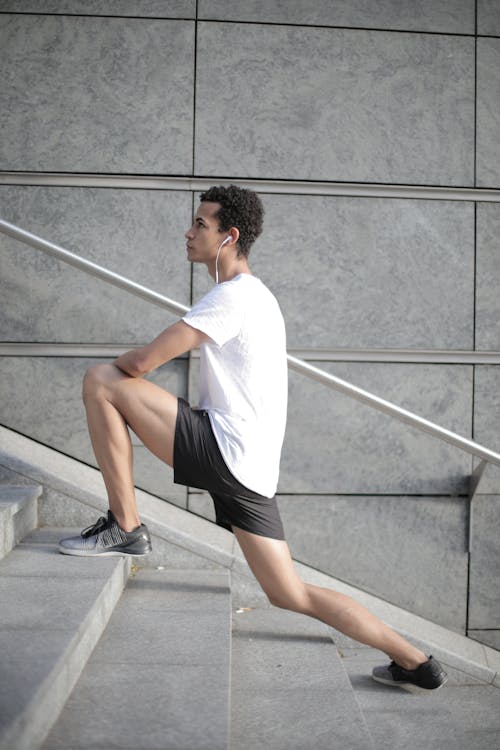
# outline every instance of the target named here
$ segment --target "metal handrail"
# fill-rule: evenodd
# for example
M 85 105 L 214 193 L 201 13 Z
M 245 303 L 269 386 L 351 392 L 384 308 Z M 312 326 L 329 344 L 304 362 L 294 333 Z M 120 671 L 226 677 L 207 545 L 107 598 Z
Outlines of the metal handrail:
M 485 461 L 500 466 L 500 454 L 444 428 L 413 413 L 397 406 L 368 392 L 311 365 L 300 359 L 287 355 L 288 363 L 290 368 L 312 379 L 347 395 L 379 411 L 397 419 L 421 431 L 429 434 Z M 41 238 L 8 222 L 0 219 L 0 232 L 15 239 L 51 255 L 75 267 L 170 311 L 182 315 L 189 311 L 188 307 L 77 255 L 55 244 Z

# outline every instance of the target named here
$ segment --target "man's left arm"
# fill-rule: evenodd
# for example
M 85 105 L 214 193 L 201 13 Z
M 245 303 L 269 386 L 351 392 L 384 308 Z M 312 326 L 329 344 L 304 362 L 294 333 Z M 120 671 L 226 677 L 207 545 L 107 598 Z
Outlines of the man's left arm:
M 166 329 L 150 343 L 143 347 L 126 352 L 114 361 L 115 366 L 132 377 L 140 377 L 154 370 L 163 364 L 197 347 L 202 343 L 209 340 L 208 336 L 181 320 Z

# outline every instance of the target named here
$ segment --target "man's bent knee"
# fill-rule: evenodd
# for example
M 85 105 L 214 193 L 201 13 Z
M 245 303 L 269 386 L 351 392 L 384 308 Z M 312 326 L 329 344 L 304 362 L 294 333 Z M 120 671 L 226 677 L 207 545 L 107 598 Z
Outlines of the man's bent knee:
M 280 608 L 296 612 L 307 613 L 309 609 L 309 598 L 306 586 L 301 582 L 294 591 L 289 590 L 267 591 L 265 592 L 271 605 Z
M 115 380 L 120 379 L 121 372 L 114 364 L 101 363 L 88 368 L 83 378 L 82 391 L 83 400 L 98 395 L 99 391 L 109 385 Z

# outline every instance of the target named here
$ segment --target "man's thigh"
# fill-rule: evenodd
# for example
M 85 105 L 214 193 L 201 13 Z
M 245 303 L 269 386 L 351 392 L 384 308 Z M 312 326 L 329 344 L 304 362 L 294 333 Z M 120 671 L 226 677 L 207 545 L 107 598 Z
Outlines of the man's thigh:
M 111 377 L 107 378 L 106 388 L 108 395 L 108 399 L 119 412 L 129 426 L 146 447 L 154 454 L 169 465 L 173 466 L 173 452 L 178 405 L 177 397 L 153 383 L 144 379 L 127 376 L 114 367 L 116 374 L 108 372 Z

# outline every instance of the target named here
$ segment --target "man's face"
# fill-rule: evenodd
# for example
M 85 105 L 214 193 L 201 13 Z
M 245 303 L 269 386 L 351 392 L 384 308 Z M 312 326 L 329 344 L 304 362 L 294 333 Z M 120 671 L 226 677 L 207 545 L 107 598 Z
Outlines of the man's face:
M 219 231 L 219 220 L 215 215 L 220 207 L 220 203 L 210 202 L 201 202 L 195 215 L 192 226 L 185 234 L 187 241 L 186 245 L 187 251 L 187 259 L 191 262 L 203 263 L 207 264 L 215 260 L 220 245 L 225 235 Z

